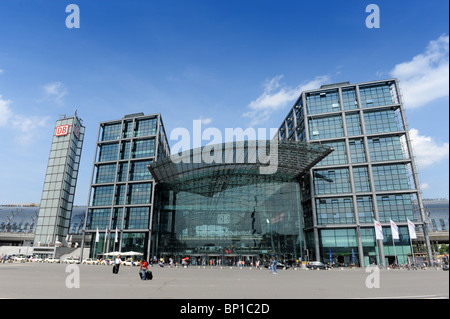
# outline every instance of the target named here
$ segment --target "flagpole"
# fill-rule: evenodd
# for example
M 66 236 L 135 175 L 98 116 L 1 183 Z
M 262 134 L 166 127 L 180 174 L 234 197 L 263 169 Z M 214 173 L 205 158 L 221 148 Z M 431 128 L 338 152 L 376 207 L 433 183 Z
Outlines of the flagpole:
M 386 266 L 385 263 L 385 261 L 383 257 L 382 248 L 382 242 L 384 238 L 382 231 L 382 227 L 380 223 L 374 219 L 374 228 L 375 232 L 376 244 L 378 248 L 378 252 L 380 261 L 384 268 Z
M 395 243 L 395 239 L 400 239 L 399 237 L 399 233 L 398 228 L 394 221 L 392 219 L 390 220 L 391 232 L 393 245 L 395 257 L 395 262 L 398 266 L 398 260 L 396 252 Z
M 108 247 L 107 243 L 108 235 L 108 230 L 106 226 L 105 231 L 105 238 L 103 248 L 103 255 L 108 251 L 106 251 L 107 249 L 107 245 Z
M 408 226 L 408 230 L 410 243 L 413 260 L 413 263 L 416 264 L 413 247 L 412 242 L 412 237 L 417 238 L 414 227 L 416 226 L 408 219 L 407 218 Z
M 398 261 L 396 251 L 395 244 L 393 236 L 392 235 L 393 249 L 394 247 L 395 261 L 395 262 L 398 267 Z
M 114 247 L 113 251 L 117 251 L 115 249 L 115 246 L 118 241 L 118 230 L 116 225 L 115 234 Z
M 410 238 L 409 237 L 411 249 L 413 260 L 414 265 L 416 262 L 415 263 L 415 258 L 413 249 L 411 236 L 409 236 Z
M 96 231 L 95 243 L 94 250 L 95 254 L 93 254 L 92 258 L 96 258 L 94 257 L 96 256 L 98 252 L 97 251 L 97 244 L 99 241 L 99 230 L 97 226 Z

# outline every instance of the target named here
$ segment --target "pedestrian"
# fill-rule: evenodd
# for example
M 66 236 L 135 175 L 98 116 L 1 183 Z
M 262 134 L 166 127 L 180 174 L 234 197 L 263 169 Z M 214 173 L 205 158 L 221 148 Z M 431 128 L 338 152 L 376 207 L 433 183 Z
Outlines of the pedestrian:
M 120 260 L 120 256 L 119 254 L 114 262 L 113 271 L 114 274 L 117 274 L 119 270 L 120 265 L 122 262 L 121 258 Z
M 277 275 L 275 274 L 277 274 L 277 263 L 276 258 L 274 258 L 273 263 L 273 274 Z
M 148 263 L 144 260 L 145 261 L 141 261 L 140 266 L 140 270 L 142 275 L 141 279 L 144 280 L 146 280 L 146 274 L 148 270 Z

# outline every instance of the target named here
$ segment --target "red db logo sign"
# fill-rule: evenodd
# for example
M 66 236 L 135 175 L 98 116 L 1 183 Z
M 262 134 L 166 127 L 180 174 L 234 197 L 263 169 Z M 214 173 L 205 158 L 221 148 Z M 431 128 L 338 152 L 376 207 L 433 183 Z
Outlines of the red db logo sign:
M 61 126 L 57 126 L 56 129 L 55 136 L 60 136 L 67 135 L 69 130 L 69 125 L 59 125 Z

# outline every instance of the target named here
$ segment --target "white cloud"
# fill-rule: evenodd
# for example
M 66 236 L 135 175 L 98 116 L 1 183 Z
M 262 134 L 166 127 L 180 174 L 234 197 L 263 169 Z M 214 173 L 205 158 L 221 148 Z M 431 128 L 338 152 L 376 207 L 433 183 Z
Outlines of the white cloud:
M 431 41 L 424 52 L 416 56 L 410 61 L 404 62 L 396 65 L 390 73 L 394 77 L 398 78 L 402 90 L 406 108 L 415 108 L 423 106 L 436 99 L 449 96 L 449 35 L 442 35 L 436 40 Z
M 431 186 L 427 183 L 422 183 L 420 186 L 421 190 L 429 189 L 430 187 Z
M 9 106 L 11 103 L 12 102 L 8 100 L 4 100 L 2 97 L 2 95 L 0 95 L 0 127 L 6 125 L 13 114 Z
M 4 73 L 4 70 L 2 69 L 0 69 L 0 74 Z
M 54 100 L 57 104 L 62 105 L 63 103 L 63 97 L 67 94 L 67 90 L 63 83 L 59 82 L 52 82 L 54 83 L 49 83 L 44 86 L 43 88 L 45 92 L 46 96 L 46 99 Z
M 314 80 L 301 84 L 294 88 L 286 87 L 280 85 L 280 81 L 283 77 L 283 75 L 279 75 L 269 80 L 265 85 L 264 91 L 261 96 L 260 96 L 249 104 L 250 111 L 244 113 L 242 116 L 251 118 L 251 126 L 256 125 L 264 122 L 276 111 L 294 102 L 299 96 L 302 91 L 304 91 L 318 88 L 329 80 L 329 76 L 317 76 Z
M 443 160 L 449 157 L 449 142 L 445 143 L 439 144 L 431 137 L 420 135 L 418 129 L 410 129 L 409 133 L 413 147 L 416 163 L 420 168 L 424 168 L 430 166 Z
M 35 136 L 37 128 L 46 126 L 46 123 L 49 118 L 47 117 L 31 116 L 27 116 L 19 114 L 14 113 L 10 106 L 10 104 L 13 102 L 9 100 L 4 100 L 0 94 L 0 128 L 9 128 L 13 130 L 13 132 L 20 132 L 20 134 L 14 135 L 12 136 L 17 143 L 22 144 L 28 144 L 32 142 Z

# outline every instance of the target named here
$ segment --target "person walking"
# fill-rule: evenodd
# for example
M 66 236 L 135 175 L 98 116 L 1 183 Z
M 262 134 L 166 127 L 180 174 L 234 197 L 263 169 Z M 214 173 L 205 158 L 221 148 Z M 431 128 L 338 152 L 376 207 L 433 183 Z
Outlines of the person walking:
M 273 261 L 273 267 L 272 265 L 273 269 L 273 274 L 275 274 L 276 276 L 277 272 L 277 261 L 275 257 Z
M 148 263 L 144 260 L 145 261 L 141 261 L 140 266 L 140 270 L 142 275 L 141 279 L 144 280 L 146 280 L 146 276 L 148 269 Z
M 122 262 L 121 258 L 120 260 L 120 256 L 119 254 L 114 262 L 113 271 L 114 274 L 118 274 L 119 268 Z

